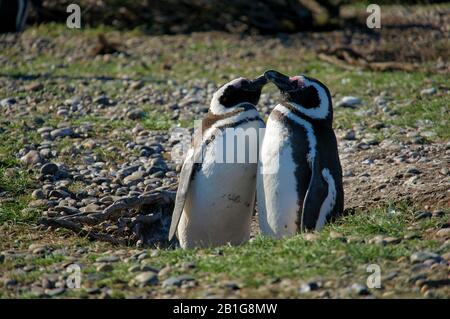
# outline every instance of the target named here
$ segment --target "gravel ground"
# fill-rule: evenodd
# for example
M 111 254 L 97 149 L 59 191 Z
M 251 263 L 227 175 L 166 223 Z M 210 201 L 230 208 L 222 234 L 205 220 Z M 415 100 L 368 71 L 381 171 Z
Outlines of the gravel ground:
M 108 39 L 120 48 L 118 53 L 94 56 L 90 53 L 96 45 L 96 35 L 105 30 L 89 30 L 77 36 L 43 27 L 29 30 L 21 37 L 9 35 L 0 37 L 1 54 L 0 95 L 1 174 L 0 193 L 2 241 L 0 245 L 0 297 L 171 297 L 193 296 L 198 297 L 385 297 L 412 296 L 449 297 L 449 176 L 450 146 L 448 131 L 449 88 L 444 75 L 428 77 L 429 73 L 386 75 L 363 71 L 343 71 L 318 61 L 308 48 L 284 38 L 243 38 L 217 33 L 195 34 L 191 36 L 153 37 L 130 33 L 108 32 Z M 342 234 L 342 230 L 301 236 L 304 242 L 329 239 L 335 244 L 358 243 L 380 247 L 399 247 L 402 252 L 382 264 L 389 270 L 382 279 L 386 286 L 380 291 L 371 291 L 361 280 L 364 269 L 355 265 L 350 272 L 339 270 L 339 276 L 279 278 L 254 286 L 232 275 L 209 278 L 202 257 L 221 253 L 207 250 L 194 258 L 174 254 L 166 239 L 180 165 L 175 155 L 184 136 L 192 132 L 193 121 L 203 116 L 213 93 L 221 83 L 238 75 L 256 76 L 268 67 L 277 67 L 288 72 L 308 72 L 331 82 L 336 114 L 335 126 L 343 169 L 347 213 L 383 208 L 395 213 L 399 202 L 412 210 L 413 218 L 406 220 L 397 236 L 374 232 L 370 236 Z M 81 265 L 85 274 L 82 294 L 69 290 L 67 266 L 75 263 Z M 258 108 L 266 117 L 276 103 L 278 94 L 273 87 L 263 92 Z M 291 66 L 288 58 L 300 52 L 305 56 L 304 67 Z M 429 105 L 411 122 L 407 108 Z M 366 76 L 377 85 L 365 87 L 361 80 Z M 107 210 L 113 203 L 125 203 L 125 208 Z M 434 70 L 436 63 L 422 62 L 429 71 Z M 381 82 L 382 76 L 393 77 L 392 81 Z M 256 220 L 253 235 L 258 243 Z M 431 246 L 416 244 L 423 239 Z M 410 81 L 404 88 L 395 85 Z

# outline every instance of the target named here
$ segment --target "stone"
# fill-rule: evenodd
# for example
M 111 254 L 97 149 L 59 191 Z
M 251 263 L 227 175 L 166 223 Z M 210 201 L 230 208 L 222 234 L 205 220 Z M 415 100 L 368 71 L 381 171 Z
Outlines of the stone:
M 74 135 L 74 132 L 72 128 L 66 127 L 67 128 L 62 128 L 56 129 L 51 131 L 50 134 L 52 138 L 72 136 Z
M 439 255 L 431 252 L 425 251 L 421 251 L 419 252 L 413 253 L 410 257 L 410 261 L 413 263 L 418 263 L 423 262 L 426 260 L 431 259 L 436 260 L 440 260 L 441 258 Z
M 44 87 L 44 85 L 43 84 L 38 82 L 39 83 L 32 83 L 28 85 L 27 85 L 24 87 L 25 91 L 39 91 L 43 89 Z
M 103 263 L 99 265 L 98 265 L 96 269 L 97 271 L 102 272 L 108 272 L 113 270 L 114 268 L 111 264 L 107 263 Z
M 145 112 L 143 110 L 139 109 L 134 109 L 127 112 L 126 115 L 128 119 L 135 120 L 143 118 L 145 116 Z
M 362 100 L 360 98 L 352 96 L 346 96 L 341 99 L 341 100 L 337 102 L 336 106 L 341 107 L 345 107 L 354 108 L 362 104 Z
M 37 189 L 32 192 L 32 198 L 35 199 L 44 199 L 45 197 L 45 195 L 42 189 Z
M 317 282 L 310 282 L 308 283 L 303 283 L 300 287 L 300 293 L 306 293 L 317 290 L 321 287 L 320 286 Z
M 420 91 L 420 95 L 423 96 L 429 96 L 433 95 L 437 93 L 437 89 L 433 87 L 429 88 L 427 88 Z
M 438 237 L 445 238 L 450 238 L 450 228 L 445 228 L 441 229 L 436 232 L 436 236 Z
M 354 130 L 350 130 L 348 131 L 347 131 L 343 138 L 343 139 L 348 140 L 354 140 L 356 139 L 356 135 Z
M 48 289 L 45 290 L 45 294 L 50 297 L 52 297 L 60 295 L 64 293 L 65 292 L 65 288 L 61 287 L 60 288 Z
M 147 173 L 144 171 L 137 171 L 124 178 L 123 183 L 128 186 L 137 184 L 142 181 L 144 176 Z
M 134 280 L 135 283 L 141 286 L 155 285 L 158 281 L 157 274 L 153 272 L 143 272 L 135 277 Z
M 98 97 L 93 100 L 93 102 L 99 105 L 106 106 L 110 105 L 111 103 L 109 99 L 104 95 L 102 95 Z
M 356 283 L 351 286 L 351 288 L 352 292 L 358 295 L 369 295 L 370 293 L 367 286 L 362 284 Z
M 30 151 L 20 158 L 20 160 L 23 164 L 30 165 L 34 165 L 42 162 L 42 160 L 43 160 L 41 155 L 38 151 L 34 150 L 30 150 Z
M 58 171 L 59 169 L 57 165 L 53 163 L 47 163 L 43 165 L 40 170 L 41 174 L 46 175 L 55 175 Z
M 120 260 L 118 256 L 110 255 L 112 256 L 102 256 L 97 258 L 96 261 L 97 262 L 101 263 L 105 263 L 118 262 Z
M 17 103 L 16 99 L 12 97 L 8 97 L 3 99 L 0 101 L 0 106 L 3 107 L 9 107 Z
M 58 206 L 54 207 L 54 210 L 58 212 L 63 212 L 67 215 L 71 215 L 78 214 L 81 212 L 80 210 L 74 207 L 68 206 Z
M 424 219 L 426 218 L 430 218 L 432 217 L 432 213 L 427 211 L 420 211 L 415 213 L 415 219 L 418 220 Z
M 189 275 L 180 275 L 182 276 L 172 277 L 171 277 L 163 281 L 162 286 L 165 287 L 175 286 L 179 287 L 184 283 L 191 281 L 195 281 L 194 277 L 193 277 Z

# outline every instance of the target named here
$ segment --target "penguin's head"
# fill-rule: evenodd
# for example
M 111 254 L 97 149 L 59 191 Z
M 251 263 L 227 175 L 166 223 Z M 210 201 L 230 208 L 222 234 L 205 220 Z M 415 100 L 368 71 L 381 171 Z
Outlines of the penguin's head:
M 244 103 L 249 103 L 253 105 L 257 104 L 259 100 L 263 86 L 267 83 L 267 78 L 263 75 L 252 80 L 240 77 L 229 82 L 224 85 L 215 92 L 211 101 L 211 111 L 216 114 L 226 113 L 233 110 L 241 104 Z
M 267 80 L 275 84 L 282 94 L 284 101 L 289 103 L 305 116 L 315 120 L 328 120 L 332 118 L 332 102 L 330 93 L 327 87 L 319 81 L 315 79 L 301 75 L 289 77 L 275 70 L 270 70 L 263 73 Z

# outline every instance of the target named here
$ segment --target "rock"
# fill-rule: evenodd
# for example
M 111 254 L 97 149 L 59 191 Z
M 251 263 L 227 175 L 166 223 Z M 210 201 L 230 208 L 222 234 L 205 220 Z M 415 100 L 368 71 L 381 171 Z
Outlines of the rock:
M 59 198 L 67 198 L 71 197 L 71 194 L 64 190 L 58 189 L 60 190 L 52 190 L 49 194 L 49 198 L 54 198 L 52 197 Z
M 109 99 L 104 95 L 102 95 L 98 97 L 93 100 L 93 102 L 99 105 L 106 106 L 110 105 L 111 103 Z
M 37 189 L 33 191 L 32 196 L 33 199 L 45 199 L 45 195 L 43 191 L 41 189 Z
M 137 184 L 142 181 L 144 176 L 147 173 L 144 171 L 137 171 L 124 178 L 123 183 L 128 186 Z
M 332 239 L 336 239 L 344 241 L 346 240 L 344 236 L 341 234 L 335 231 L 331 231 L 329 235 L 330 238 Z
M 351 287 L 352 292 L 358 295 L 369 295 L 370 293 L 367 286 L 362 284 L 354 283 Z
M 419 220 L 427 218 L 431 218 L 432 217 L 432 213 L 427 211 L 420 211 L 415 213 L 415 220 Z
M 6 287 L 12 287 L 17 285 L 18 284 L 17 280 L 8 278 L 5 278 L 3 281 L 3 285 Z
M 64 293 L 65 292 L 65 288 L 61 287 L 60 288 L 48 289 L 45 290 L 45 294 L 50 297 L 52 297 L 60 295 Z
M 108 272 L 113 270 L 114 268 L 111 264 L 107 263 L 103 263 L 99 265 L 98 265 L 96 269 L 99 272 Z
M 46 245 L 38 244 L 32 244 L 28 247 L 28 251 L 33 252 L 35 254 L 39 253 L 46 252 L 48 248 L 47 247 Z
M 343 138 L 343 139 L 348 140 L 354 140 L 356 139 L 356 135 L 354 130 L 350 130 L 348 131 L 347 131 Z
M 53 163 L 47 163 L 43 165 L 40 170 L 41 174 L 46 175 L 54 175 L 58 172 L 58 168 L 59 169 L 57 165 Z
M 3 99 L 0 101 L 0 106 L 3 107 L 9 107 L 17 103 L 16 99 L 12 97 L 8 97 Z
M 30 150 L 29 152 L 22 157 L 20 159 L 21 162 L 27 165 L 34 165 L 42 162 L 43 159 L 42 158 L 39 152 L 35 150 Z
M 433 217 L 441 217 L 445 216 L 446 213 L 444 211 L 438 210 L 437 211 L 433 211 L 432 214 Z
M 134 265 L 128 268 L 128 272 L 133 273 L 133 272 L 137 272 L 141 271 L 141 266 L 139 265 Z
M 450 238 L 450 228 L 445 228 L 441 229 L 436 232 L 436 236 L 438 237 L 445 238 Z
M 306 293 L 317 290 L 321 287 L 320 286 L 318 283 L 314 282 L 311 282 L 307 283 L 303 283 L 300 287 L 300 293 Z
M 133 282 L 141 286 L 155 285 L 158 281 L 157 274 L 153 272 L 143 272 L 135 277 Z
M 25 91 L 39 91 L 43 89 L 44 87 L 42 83 L 32 83 L 30 84 L 25 86 Z
M 413 253 L 410 257 L 410 261 L 413 263 L 418 263 L 423 262 L 426 260 L 430 259 L 438 261 L 442 258 L 437 254 L 431 252 L 425 251 L 421 251 L 419 252 Z
M 194 277 L 193 277 L 189 275 L 180 275 L 182 276 L 172 277 L 171 277 L 163 281 L 162 286 L 164 287 L 175 286 L 179 287 L 184 283 L 191 281 L 195 281 Z
M 128 119 L 135 120 L 143 118 L 145 116 L 145 112 L 143 110 L 139 109 L 134 109 L 127 112 L 126 115 Z
M 120 260 L 118 256 L 111 255 L 113 256 L 106 256 L 98 257 L 96 260 L 96 262 L 101 263 L 107 263 L 116 262 Z
M 230 281 L 229 281 L 222 283 L 221 287 L 222 286 L 224 288 L 232 290 L 239 290 L 240 288 L 240 287 L 237 283 Z
M 446 252 L 448 253 L 444 253 L 441 257 L 446 260 L 449 261 L 450 261 L 450 252 Z M 1 254 L 0 256 L 0 261 L 1 259 Z M 1 260 L 0 262 L 1 264 Z
M 81 212 L 80 210 L 74 207 L 68 206 L 58 206 L 54 207 L 54 210 L 58 212 L 63 212 L 67 215 L 71 215 L 78 214 Z
M 307 233 L 305 234 L 304 235 L 304 239 L 307 241 L 314 241 L 320 238 L 319 234 L 315 233 Z
M 386 244 L 399 244 L 401 242 L 401 238 L 391 237 L 387 236 L 389 237 L 385 237 L 384 240 Z
M 336 106 L 341 107 L 345 107 L 354 108 L 362 104 L 362 100 L 360 98 L 352 96 L 346 96 L 341 99 L 341 100 L 337 102 Z
M 416 168 L 412 167 L 414 168 L 411 168 L 407 169 L 406 174 L 417 175 L 421 174 L 422 172 Z
M 74 132 L 72 128 L 68 127 L 64 128 L 62 128 L 56 129 L 51 131 L 50 134 L 53 139 L 59 137 L 63 138 L 61 137 L 73 136 L 74 134 Z
M 423 96 L 430 96 L 435 94 L 436 92 L 437 94 L 437 89 L 433 87 L 429 88 L 427 88 L 420 91 L 420 95 Z

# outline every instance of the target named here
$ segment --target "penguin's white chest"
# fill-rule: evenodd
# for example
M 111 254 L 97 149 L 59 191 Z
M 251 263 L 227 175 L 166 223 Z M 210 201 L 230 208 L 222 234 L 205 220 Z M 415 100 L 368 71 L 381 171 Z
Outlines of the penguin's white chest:
M 218 146 L 218 139 L 215 139 L 206 149 L 200 169 L 195 172 L 189 188 L 183 213 L 177 230 L 180 244 L 183 248 L 196 247 L 207 247 L 223 245 L 228 243 L 236 245 L 248 240 L 250 235 L 250 224 L 254 207 L 257 161 L 243 163 L 227 161 L 230 149 Z M 248 123 L 240 126 L 245 129 L 259 127 L 260 124 Z M 248 143 L 245 152 L 253 147 L 252 143 L 258 143 L 257 139 Z M 235 143 L 234 152 L 239 152 L 238 143 Z M 228 137 L 225 132 L 225 142 Z
M 298 188 L 297 181 L 295 176 L 296 164 L 293 157 L 293 150 L 287 129 L 283 124 L 273 119 L 269 118 L 262 146 L 257 178 L 257 197 L 259 220 L 261 231 L 263 235 L 279 238 L 286 236 L 294 235 L 297 230 L 298 212 L 299 214 Z M 299 143 L 302 141 L 295 141 Z

